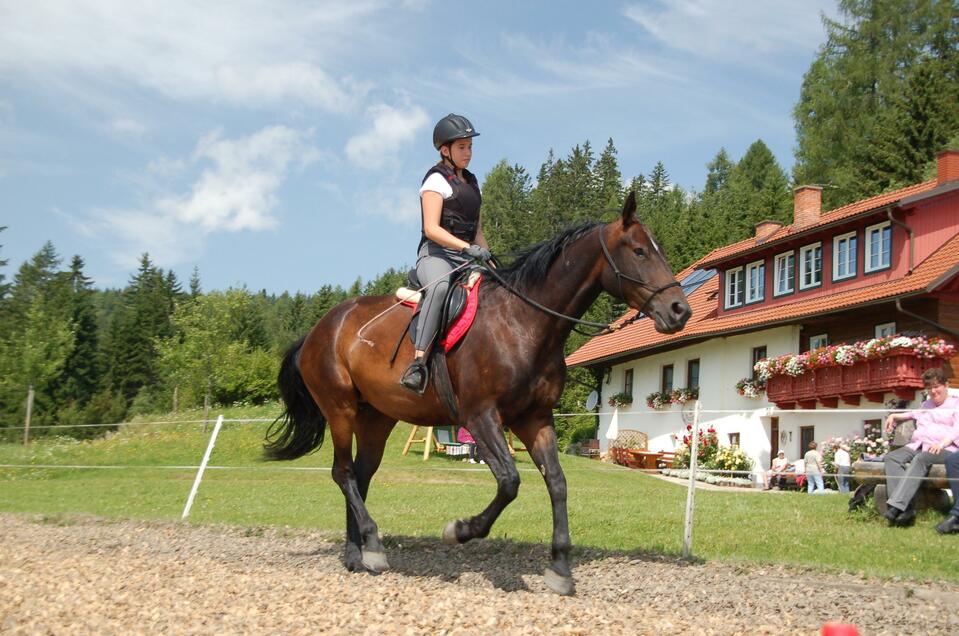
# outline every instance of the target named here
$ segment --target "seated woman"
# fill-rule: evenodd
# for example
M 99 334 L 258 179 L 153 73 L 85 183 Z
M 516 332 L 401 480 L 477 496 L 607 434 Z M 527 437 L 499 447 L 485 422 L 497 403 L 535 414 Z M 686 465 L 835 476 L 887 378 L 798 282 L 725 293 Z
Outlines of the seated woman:
M 480 208 L 482 199 L 477 179 L 467 168 L 472 158 L 472 139 L 478 135 L 469 120 L 460 115 L 450 114 L 439 121 L 434 128 L 433 139 L 434 147 L 440 152 L 440 161 L 427 171 L 420 188 L 422 223 L 421 237 L 417 253 L 416 274 L 422 284 L 427 285 L 421 303 L 420 320 L 416 336 L 414 359 L 401 378 L 401 385 L 422 396 L 428 384 L 428 374 L 425 357 L 435 338 L 441 317 L 444 300 L 450 287 L 449 274 L 471 259 L 487 262 L 491 257 L 481 226 Z
M 786 476 L 790 463 L 786 457 L 785 451 L 780 450 L 776 458 L 772 459 L 771 469 L 764 472 L 764 490 L 769 490 L 773 487 L 770 485 L 772 480 L 777 481 L 776 486 L 781 489 L 785 488 L 786 480 Z

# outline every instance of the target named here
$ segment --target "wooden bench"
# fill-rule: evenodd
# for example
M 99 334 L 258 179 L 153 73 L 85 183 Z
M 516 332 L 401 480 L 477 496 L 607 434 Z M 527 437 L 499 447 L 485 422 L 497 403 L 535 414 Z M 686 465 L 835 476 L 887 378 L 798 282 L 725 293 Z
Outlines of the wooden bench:
M 631 461 L 635 464 L 637 460 L 630 454 L 629 450 L 644 451 L 648 451 L 648 436 L 644 432 L 628 429 L 621 429 L 614 440 L 609 444 L 609 454 L 614 463 L 625 466 L 630 466 Z
M 581 442 L 579 453 L 580 456 L 587 457 L 593 459 L 599 459 L 600 455 L 599 439 L 586 439 Z
M 941 464 L 935 464 L 931 468 L 927 479 L 923 481 L 917 494 L 915 504 L 917 509 L 934 508 L 944 512 L 948 511 L 951 507 L 950 498 L 944 489 L 949 487 L 946 475 L 945 466 Z M 851 466 L 851 476 L 861 485 L 875 485 L 874 497 L 876 509 L 880 514 L 885 512 L 888 495 L 885 480 L 884 461 L 873 461 L 857 460 Z
M 656 468 L 661 469 L 665 469 L 672 468 L 674 462 L 676 457 L 676 452 L 671 452 L 665 451 L 660 453 L 656 463 Z

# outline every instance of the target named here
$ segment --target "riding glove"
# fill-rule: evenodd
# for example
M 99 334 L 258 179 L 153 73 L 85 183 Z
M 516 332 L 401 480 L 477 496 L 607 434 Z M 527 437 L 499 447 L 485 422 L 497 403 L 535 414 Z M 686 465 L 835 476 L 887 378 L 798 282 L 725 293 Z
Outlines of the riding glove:
M 468 247 L 463 249 L 462 252 L 474 259 L 479 260 L 484 262 L 490 260 L 492 256 L 489 250 L 479 245 L 473 244 Z

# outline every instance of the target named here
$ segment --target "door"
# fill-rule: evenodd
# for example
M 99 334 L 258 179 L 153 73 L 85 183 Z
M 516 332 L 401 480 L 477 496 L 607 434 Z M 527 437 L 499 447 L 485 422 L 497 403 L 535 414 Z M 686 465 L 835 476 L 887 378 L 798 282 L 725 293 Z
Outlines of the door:
M 800 448 L 798 457 L 803 457 L 808 448 L 809 443 L 815 440 L 814 426 L 805 426 L 800 428 Z
M 779 449 L 779 421 L 778 417 L 770 417 L 770 435 L 771 451 L 770 461 L 778 455 Z

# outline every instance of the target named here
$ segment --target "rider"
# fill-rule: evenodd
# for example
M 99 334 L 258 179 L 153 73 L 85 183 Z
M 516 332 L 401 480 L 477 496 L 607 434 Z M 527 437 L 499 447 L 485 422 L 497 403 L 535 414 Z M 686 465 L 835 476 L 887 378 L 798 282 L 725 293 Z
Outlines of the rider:
M 416 339 L 414 359 L 401 378 L 400 384 L 422 395 L 427 385 L 428 374 L 424 359 L 437 332 L 444 302 L 450 284 L 449 275 L 452 270 L 472 259 L 486 261 L 491 257 L 480 223 L 481 194 L 476 177 L 466 169 L 472 157 L 472 138 L 479 135 L 466 117 L 450 113 L 435 125 L 433 135 L 433 144 L 440 154 L 440 161 L 426 172 L 420 190 L 422 221 L 422 233 L 417 254 L 416 273 L 421 285 L 428 285 L 438 279 L 442 280 L 424 290 Z

